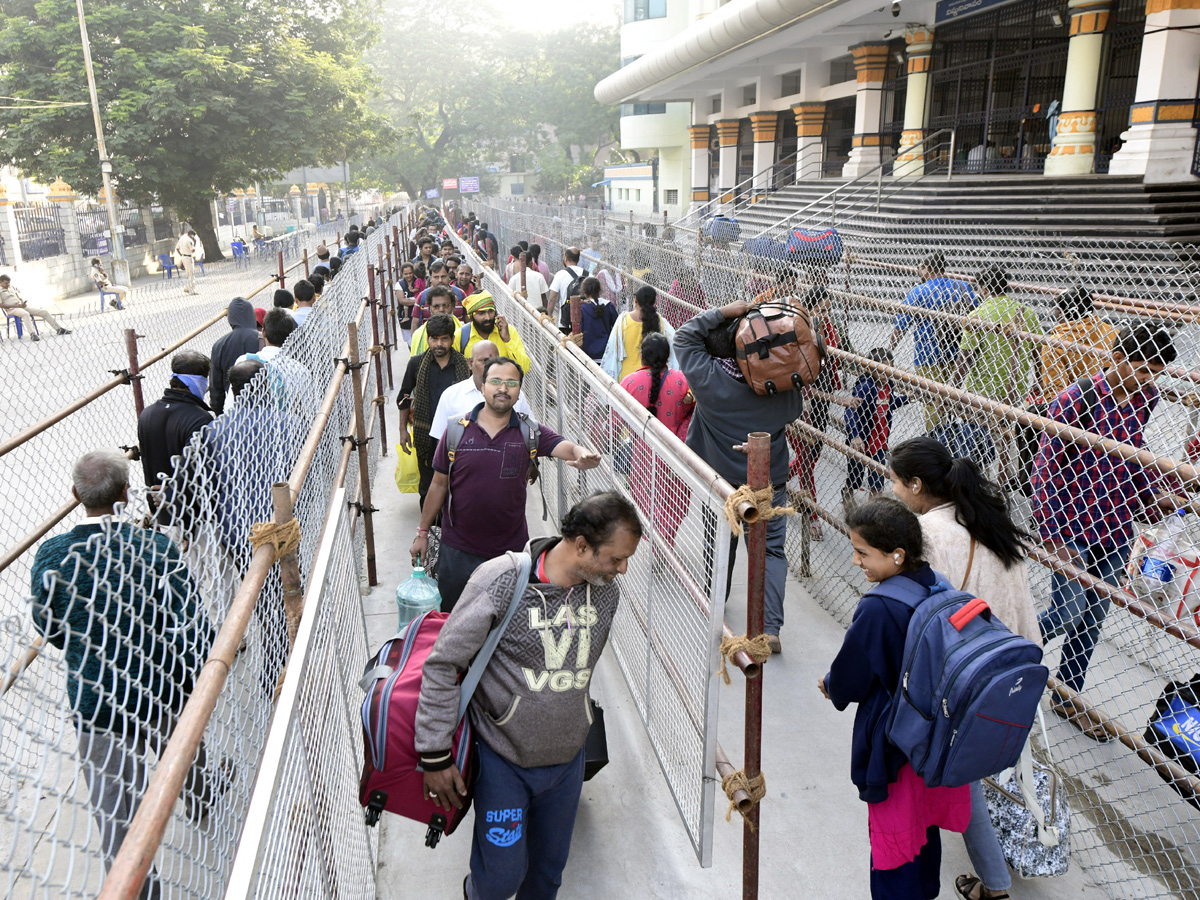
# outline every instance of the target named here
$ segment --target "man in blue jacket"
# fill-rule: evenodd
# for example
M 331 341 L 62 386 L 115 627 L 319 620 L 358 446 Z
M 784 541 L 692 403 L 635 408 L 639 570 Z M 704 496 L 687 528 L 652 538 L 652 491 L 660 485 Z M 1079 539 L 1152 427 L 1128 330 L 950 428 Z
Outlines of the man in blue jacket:
M 784 391 L 768 396 L 759 395 L 745 382 L 737 363 L 732 321 L 745 316 L 752 306 L 739 299 L 720 308 L 703 312 L 676 330 L 674 349 L 681 369 L 697 402 L 685 443 L 733 486 L 746 482 L 747 462 L 744 447 L 749 433 L 763 431 L 771 434 L 771 475 L 775 506 L 785 505 L 790 456 L 784 428 L 802 414 L 802 391 Z M 768 635 L 773 653 L 781 652 L 780 632 L 784 617 L 783 603 L 787 574 L 785 543 L 787 518 L 779 515 L 767 523 L 767 542 L 764 632 Z M 731 583 L 736 541 L 732 538 L 727 579 L 727 594 Z

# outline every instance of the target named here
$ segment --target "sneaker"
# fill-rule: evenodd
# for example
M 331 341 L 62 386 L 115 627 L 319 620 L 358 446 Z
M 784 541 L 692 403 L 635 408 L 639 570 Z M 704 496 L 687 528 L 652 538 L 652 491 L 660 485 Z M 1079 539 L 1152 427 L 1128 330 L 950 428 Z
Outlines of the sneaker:
M 114 309 L 119 309 L 120 305 L 116 299 L 109 300 L 109 306 Z
M 64 327 L 60 327 L 57 331 L 56 334 L 60 335 L 64 335 L 71 334 L 73 331 Z
M 36 342 L 41 340 L 40 336 L 38 334 L 34 333 L 35 334 L 31 334 L 31 341 Z
M 781 641 L 778 635 L 767 635 L 769 646 L 772 654 L 780 654 L 782 650 Z

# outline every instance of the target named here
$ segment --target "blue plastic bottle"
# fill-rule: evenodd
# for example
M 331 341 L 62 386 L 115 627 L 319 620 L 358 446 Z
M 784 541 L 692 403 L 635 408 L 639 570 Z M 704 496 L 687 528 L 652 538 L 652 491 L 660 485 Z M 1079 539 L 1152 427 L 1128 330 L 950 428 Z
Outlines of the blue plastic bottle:
M 418 565 L 413 568 L 411 576 L 397 587 L 396 593 L 399 615 L 398 627 L 402 628 L 425 612 L 440 609 L 441 597 L 435 581 L 426 575 L 424 567 L 420 565 L 418 559 Z

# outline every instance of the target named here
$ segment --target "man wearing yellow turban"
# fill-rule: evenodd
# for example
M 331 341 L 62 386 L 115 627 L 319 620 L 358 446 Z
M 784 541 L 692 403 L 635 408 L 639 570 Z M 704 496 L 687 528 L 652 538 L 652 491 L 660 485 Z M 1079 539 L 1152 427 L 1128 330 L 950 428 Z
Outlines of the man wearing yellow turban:
M 482 340 L 489 340 L 495 344 L 500 355 L 514 360 L 528 373 L 531 363 L 516 328 L 510 325 L 504 316 L 498 316 L 493 296 L 488 291 L 481 291 L 466 298 L 463 307 L 469 319 L 458 332 L 457 348 L 461 354 L 469 357 L 472 346 Z

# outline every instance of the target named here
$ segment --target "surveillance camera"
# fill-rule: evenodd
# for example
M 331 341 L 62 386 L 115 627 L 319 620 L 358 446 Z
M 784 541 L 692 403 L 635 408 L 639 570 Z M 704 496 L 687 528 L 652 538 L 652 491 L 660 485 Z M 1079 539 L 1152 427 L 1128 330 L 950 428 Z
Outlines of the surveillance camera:
M 899 17 L 901 9 L 901 4 L 900 0 L 892 0 L 891 7 L 891 13 L 893 17 Z

